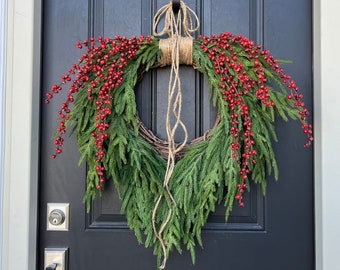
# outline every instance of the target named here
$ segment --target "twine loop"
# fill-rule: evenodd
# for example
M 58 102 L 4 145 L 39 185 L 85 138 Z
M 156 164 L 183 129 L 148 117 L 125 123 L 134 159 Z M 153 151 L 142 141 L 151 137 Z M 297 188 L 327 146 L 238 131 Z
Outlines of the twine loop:
M 158 10 L 154 16 L 153 25 L 153 35 L 159 37 L 165 35 L 172 36 L 175 32 L 181 35 L 181 31 L 183 28 L 183 34 L 187 37 L 191 37 L 191 34 L 195 32 L 199 29 L 200 25 L 199 19 L 195 12 L 191 9 L 182 1 L 180 1 L 180 8 L 179 8 L 177 20 L 172 8 L 172 0 L 166 5 L 165 5 Z M 163 29 L 157 32 L 157 27 L 164 16 L 164 20 L 165 18 Z M 180 31 L 175 31 L 175 26 Z M 193 25 L 196 24 L 196 27 Z
M 157 201 L 152 214 L 152 220 L 153 230 L 161 245 L 163 253 L 163 261 L 159 269 L 165 269 L 168 256 L 167 244 L 164 240 L 162 235 L 166 227 L 170 222 L 173 212 L 176 207 L 176 202 L 169 188 L 169 182 L 175 166 L 176 158 L 176 154 L 182 151 L 186 145 L 188 138 L 188 133 L 185 124 L 181 121 L 182 99 L 182 95 L 180 78 L 179 73 L 179 65 L 182 64 L 192 65 L 192 47 L 193 39 L 191 34 L 199 29 L 199 21 L 197 16 L 194 11 L 185 5 L 184 2 L 180 1 L 180 7 L 176 18 L 172 6 L 172 0 L 170 3 L 160 8 L 154 16 L 153 27 L 153 32 L 154 36 L 159 36 L 168 35 L 169 38 L 160 40 L 159 47 L 162 53 L 160 66 L 171 65 L 168 89 L 168 99 L 166 119 L 166 129 L 168 141 L 168 151 L 167 166 L 163 186 L 166 192 L 158 197 Z M 164 197 L 168 207 L 168 214 L 166 219 L 158 229 L 156 225 L 156 219 L 157 211 Z M 182 128 L 184 135 L 184 140 L 178 144 L 175 143 L 175 134 L 178 128 Z M 164 16 L 164 28 L 157 32 L 157 27 Z M 175 118 L 175 122 L 172 126 L 171 119 L 172 114 Z M 194 25 L 195 21 L 196 27 Z

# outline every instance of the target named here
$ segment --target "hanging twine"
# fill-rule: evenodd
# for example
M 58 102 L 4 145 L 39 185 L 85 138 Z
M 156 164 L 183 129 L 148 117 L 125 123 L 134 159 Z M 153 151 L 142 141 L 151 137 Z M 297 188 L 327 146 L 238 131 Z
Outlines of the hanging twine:
M 159 36 L 168 35 L 169 38 L 160 40 L 159 45 L 162 53 L 160 66 L 171 65 L 168 92 L 168 99 L 166 119 L 166 129 L 168 141 L 168 155 L 166 172 L 164 177 L 163 186 L 167 193 L 168 214 L 166 219 L 162 224 L 158 230 L 156 226 L 156 217 L 159 206 L 164 197 L 163 193 L 158 198 L 152 214 L 152 220 L 153 230 L 161 245 L 163 253 L 163 261 L 159 269 L 164 269 L 168 258 L 167 249 L 167 245 L 164 241 L 162 234 L 170 221 L 172 216 L 173 210 L 176 206 L 176 202 L 171 193 L 169 186 L 169 182 L 175 166 L 175 160 L 176 154 L 184 148 L 188 139 L 188 133 L 185 124 L 181 121 L 182 101 L 182 95 L 180 78 L 179 73 L 179 65 L 182 64 L 192 65 L 192 45 L 193 39 L 190 34 L 197 31 L 199 27 L 199 21 L 197 16 L 194 11 L 185 5 L 184 2 L 180 1 L 180 6 L 176 19 L 172 6 L 172 0 L 170 3 L 160 8 L 154 16 L 153 27 L 153 32 L 154 36 Z M 184 140 L 180 143 L 176 145 L 175 140 L 175 133 L 180 126 L 184 133 Z M 157 31 L 157 27 L 160 21 L 164 16 L 164 26 L 162 30 Z M 175 119 L 175 123 L 171 125 L 171 114 Z M 183 33 L 185 37 L 180 36 Z M 196 27 L 193 26 L 195 21 Z

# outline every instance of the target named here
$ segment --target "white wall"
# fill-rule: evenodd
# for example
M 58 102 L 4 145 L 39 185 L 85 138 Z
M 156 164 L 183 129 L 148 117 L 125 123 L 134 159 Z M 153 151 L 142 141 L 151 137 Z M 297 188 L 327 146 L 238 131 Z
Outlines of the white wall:
M 5 115 L 5 145 L 4 160 L 5 164 L 3 194 L 2 203 L 3 237 L 1 245 L 2 249 L 2 270 L 12 270 L 35 269 L 35 263 L 37 196 L 38 125 L 37 121 L 39 112 L 39 68 L 41 0 L 8 0 L 6 78 Z M 340 190 L 340 174 L 338 153 L 340 153 L 340 89 L 338 80 L 340 76 L 340 57 L 338 51 L 340 40 L 340 18 L 339 14 L 340 6 L 340 0 L 314 0 L 314 81 L 315 103 L 314 109 L 315 123 L 315 189 L 317 270 L 328 270 L 339 269 L 338 257 L 340 253 L 340 205 L 337 201 L 337 194 Z

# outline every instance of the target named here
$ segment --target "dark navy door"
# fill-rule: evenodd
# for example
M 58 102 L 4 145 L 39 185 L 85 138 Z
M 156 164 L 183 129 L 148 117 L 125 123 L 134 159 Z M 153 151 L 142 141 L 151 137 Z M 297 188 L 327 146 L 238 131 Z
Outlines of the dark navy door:
M 267 197 L 263 197 L 258 187 L 253 186 L 246 199 L 246 206 L 242 208 L 235 206 L 228 223 L 224 222 L 224 211 L 222 206 L 212 215 L 202 234 L 204 249 L 197 248 L 196 266 L 192 265 L 189 252 L 185 252 L 181 255 L 175 252 L 171 254 L 166 269 L 186 270 L 190 269 L 213 270 L 228 269 L 251 270 L 310 270 L 314 268 L 313 181 L 312 149 L 303 149 L 305 137 L 301 135 L 299 123 L 278 121 L 277 126 L 279 142 L 274 145 L 280 171 L 279 182 L 268 176 Z M 58 101 L 48 106 L 43 105 L 41 115 L 40 211 L 39 256 L 39 269 L 43 269 L 43 252 L 45 247 L 69 247 L 69 270 L 117 269 L 122 270 L 147 270 L 156 269 L 156 260 L 151 250 L 139 245 L 132 231 L 128 229 L 124 218 L 119 211 L 120 203 L 111 185 L 101 198 L 94 202 L 90 214 L 87 214 L 82 200 L 86 181 L 86 166 L 77 167 L 79 156 L 74 137 L 67 139 L 62 156 L 55 160 L 49 159 L 54 147 L 50 138 L 57 126 Z M 306 105 L 312 112 L 312 0 L 186 0 L 186 4 L 195 10 L 201 21 L 199 34 L 208 35 L 226 32 L 244 35 L 262 44 L 277 58 L 293 60 L 294 64 L 286 66 L 286 72 L 294 77 L 304 96 Z M 123 35 L 128 37 L 152 34 L 152 18 L 157 9 L 166 4 L 168 0 L 87 0 L 44 0 L 43 4 L 42 101 L 45 93 L 73 63 L 79 59 L 81 53 L 76 47 L 75 43 L 91 37 Z M 191 139 L 199 136 L 211 127 L 215 120 L 215 114 L 207 96 L 206 84 L 203 78 L 190 67 L 181 67 L 181 77 L 185 103 L 183 115 Z M 168 83 L 168 69 L 148 72 L 136 90 L 139 114 L 144 124 L 160 137 L 165 137 L 164 126 L 166 99 L 162 91 Z M 46 204 L 50 203 L 70 203 L 70 230 L 66 232 L 46 231 Z

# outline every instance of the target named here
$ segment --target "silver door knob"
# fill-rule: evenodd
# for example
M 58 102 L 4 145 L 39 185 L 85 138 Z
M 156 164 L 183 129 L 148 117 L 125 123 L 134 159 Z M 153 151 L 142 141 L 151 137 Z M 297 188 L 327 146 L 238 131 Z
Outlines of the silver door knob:
M 55 209 L 50 212 L 48 219 L 50 223 L 51 224 L 56 226 L 59 225 L 63 224 L 65 220 L 65 214 L 62 210 L 58 209 Z

